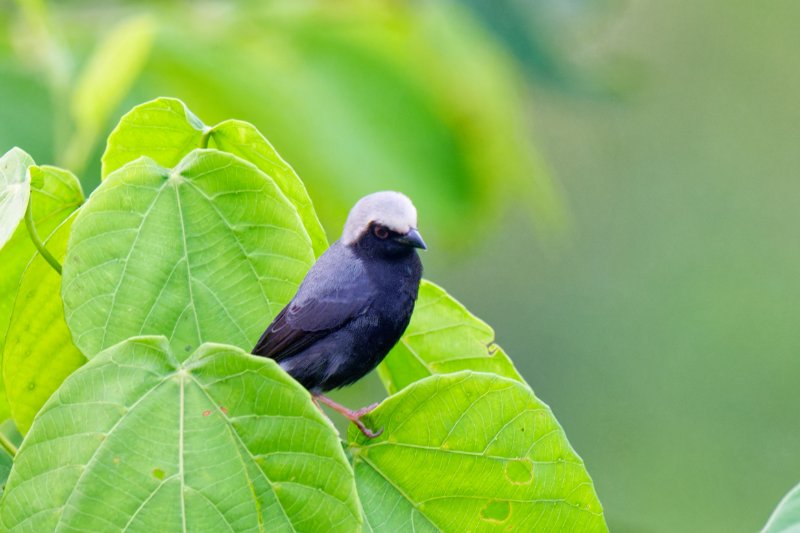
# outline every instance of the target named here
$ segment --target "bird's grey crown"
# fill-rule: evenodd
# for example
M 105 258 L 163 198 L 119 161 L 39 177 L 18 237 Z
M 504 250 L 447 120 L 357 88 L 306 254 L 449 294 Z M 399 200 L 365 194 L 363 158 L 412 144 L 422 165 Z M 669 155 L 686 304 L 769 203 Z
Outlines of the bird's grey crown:
M 359 200 L 351 210 L 346 221 L 341 239 L 344 244 L 349 245 L 355 243 L 373 222 L 380 224 L 397 233 L 405 234 L 411 229 L 417 227 L 417 214 L 416 209 L 410 199 L 402 193 L 391 191 L 383 191 L 368 195 Z

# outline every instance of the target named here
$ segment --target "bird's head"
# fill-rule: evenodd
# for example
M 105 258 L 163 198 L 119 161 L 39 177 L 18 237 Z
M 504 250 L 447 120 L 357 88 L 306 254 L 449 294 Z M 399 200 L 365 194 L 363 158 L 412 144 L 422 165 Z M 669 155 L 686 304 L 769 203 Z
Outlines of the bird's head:
M 399 256 L 414 252 L 415 248 L 427 249 L 417 229 L 417 214 L 416 209 L 408 197 L 398 192 L 383 191 L 368 195 L 360 199 L 351 210 L 346 221 L 342 237 L 343 245 L 361 247 L 371 254 L 383 256 Z

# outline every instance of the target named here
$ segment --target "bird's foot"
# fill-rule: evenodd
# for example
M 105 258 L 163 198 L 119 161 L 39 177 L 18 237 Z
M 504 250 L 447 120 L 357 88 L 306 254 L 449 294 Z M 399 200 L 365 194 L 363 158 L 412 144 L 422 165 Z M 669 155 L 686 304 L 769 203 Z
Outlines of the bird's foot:
M 351 410 L 340 404 L 321 394 L 316 394 L 311 396 L 317 404 L 321 403 L 326 405 L 339 413 L 356 425 L 361 432 L 368 438 L 375 438 L 382 434 L 383 428 L 374 431 L 366 427 L 360 419 L 378 406 L 377 403 L 371 405 L 355 411 Z
M 379 402 L 377 402 L 362 408 L 353 412 L 359 418 L 369 413 L 379 406 Z

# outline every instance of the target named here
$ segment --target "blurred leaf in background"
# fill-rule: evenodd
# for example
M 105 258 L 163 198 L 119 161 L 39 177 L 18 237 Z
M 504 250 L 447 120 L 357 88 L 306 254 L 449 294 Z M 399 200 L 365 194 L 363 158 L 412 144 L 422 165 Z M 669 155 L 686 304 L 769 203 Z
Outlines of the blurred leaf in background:
M 77 172 L 83 171 L 109 120 L 132 85 L 138 77 L 150 51 L 155 23 L 149 16 L 127 18 L 111 28 L 108 33 L 96 47 L 75 80 L 75 85 L 71 95 L 70 108 L 75 130 L 64 150 L 63 157 L 63 165 Z
M 602 27 L 619 16 L 620 0 L 541 0 L 534 2 L 523 0 L 464 0 L 464 5 L 475 13 L 485 25 L 508 49 L 518 60 L 525 72 L 533 78 L 558 90 L 571 93 L 598 93 L 619 88 L 605 85 L 609 80 L 604 79 L 602 69 L 589 70 L 585 65 L 578 66 L 570 58 L 586 41 L 587 36 L 596 37 Z
M 38 80 L 47 90 L 53 113 L 53 146 L 60 163 L 78 173 L 82 173 L 109 120 L 140 73 L 151 46 L 154 26 L 153 21 L 147 16 L 124 17 L 122 22 L 113 21 L 107 30 L 103 27 L 96 44 L 83 65 L 76 69 L 79 58 L 68 47 L 62 36 L 66 28 L 62 22 L 53 19 L 45 3 L 39 0 L 19 0 L 16 15 L 9 18 L 11 44 L 21 71 L 38 76 Z M 13 78 L 15 68 L 7 76 Z
M 98 183 L 98 133 L 107 133 L 123 101 L 141 101 L 160 95 L 179 95 L 200 115 L 215 120 L 233 116 L 253 122 L 297 168 L 332 235 L 337 234 L 349 206 L 360 196 L 377 189 L 399 189 L 416 199 L 429 236 L 459 248 L 485 235 L 497 209 L 520 209 L 548 235 L 565 227 L 566 217 L 557 189 L 542 163 L 532 137 L 525 83 L 511 54 L 459 3 L 365 2 L 359 0 L 294 2 L 286 1 L 229 4 L 224 2 L 144 4 L 78 2 L 66 4 L 21 2 L 4 30 L 15 36 L 0 64 L 14 89 L 5 96 L 27 110 L 48 105 L 41 97 L 49 92 L 53 118 L 42 118 L 38 126 L 57 131 L 52 145 L 40 139 L 26 146 L 35 157 L 73 167 L 90 190 Z M 25 142 L 26 134 L 9 127 L 16 121 L 6 120 L 0 128 L 0 142 Z M 66 110 L 69 101 L 69 124 L 59 123 Z M 35 42 L 19 35 L 42 35 Z M 470 222 L 470 232 L 462 232 L 465 219 Z M 40 92 L 21 89 L 34 85 Z

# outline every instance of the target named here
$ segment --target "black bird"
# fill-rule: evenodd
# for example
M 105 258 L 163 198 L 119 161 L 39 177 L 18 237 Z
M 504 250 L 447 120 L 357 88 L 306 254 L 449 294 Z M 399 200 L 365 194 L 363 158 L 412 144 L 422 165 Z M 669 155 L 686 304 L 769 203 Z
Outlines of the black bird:
M 377 436 L 383 431 L 372 432 L 359 420 L 376 405 L 353 411 L 326 397 L 321 393 L 356 382 L 377 366 L 401 337 L 409 322 L 418 293 L 423 268 L 415 249 L 427 247 L 417 229 L 417 212 L 411 201 L 401 193 L 386 191 L 371 194 L 358 201 L 349 213 L 341 239 L 333 243 L 309 271 L 291 302 L 274 318 L 251 353 L 274 359 L 293 377 L 310 391 L 315 402 L 325 404 L 347 417 L 369 438 Z

